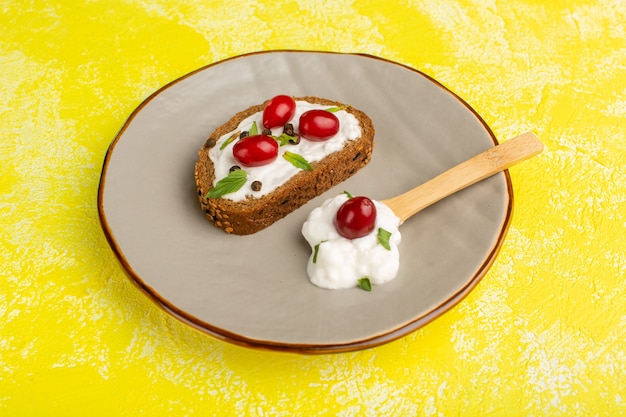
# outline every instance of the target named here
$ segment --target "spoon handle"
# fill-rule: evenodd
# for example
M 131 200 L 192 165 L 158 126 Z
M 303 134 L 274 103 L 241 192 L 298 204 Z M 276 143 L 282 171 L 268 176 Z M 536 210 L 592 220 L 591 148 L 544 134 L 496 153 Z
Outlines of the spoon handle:
M 417 187 L 400 195 L 383 201 L 399 218 L 402 223 L 419 211 L 456 192 L 491 176 L 542 152 L 544 146 L 532 132 L 526 132 L 520 135 L 493 147 L 446 171 Z

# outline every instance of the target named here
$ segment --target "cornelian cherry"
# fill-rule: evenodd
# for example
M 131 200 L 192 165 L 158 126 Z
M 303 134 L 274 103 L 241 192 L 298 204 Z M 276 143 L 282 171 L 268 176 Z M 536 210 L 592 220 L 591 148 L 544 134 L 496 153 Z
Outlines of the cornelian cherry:
M 354 239 L 365 236 L 371 232 L 375 228 L 376 212 L 376 208 L 374 202 L 367 197 L 360 196 L 356 197 L 352 197 L 340 206 L 334 219 L 334 225 L 338 233 L 342 236 L 348 239 Z
M 296 108 L 295 100 L 291 96 L 283 95 L 279 95 L 272 98 L 268 103 L 264 109 L 262 122 L 264 127 L 270 129 L 281 126 L 283 126 L 293 118 Z
M 334 114 L 326 110 L 320 109 L 315 109 L 304 112 L 300 117 L 299 122 L 299 131 L 301 136 L 312 141 L 324 141 L 329 139 L 339 132 L 339 120 Z
M 265 165 L 274 161 L 278 155 L 278 144 L 276 140 L 269 136 L 261 134 L 257 135 L 247 136 L 237 142 L 233 147 L 233 155 L 236 160 L 245 166 L 252 167 Z

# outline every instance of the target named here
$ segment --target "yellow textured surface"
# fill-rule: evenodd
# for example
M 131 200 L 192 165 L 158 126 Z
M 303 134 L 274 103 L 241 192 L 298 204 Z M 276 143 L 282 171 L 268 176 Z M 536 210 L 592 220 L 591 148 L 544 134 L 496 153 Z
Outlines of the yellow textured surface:
M 435 416 L 486 415 L 561 416 L 626 415 L 626 62 L 626 6 L 622 0 L 606 1 L 313 1 L 209 1 L 205 0 L 19 1 L 0 1 L 0 416 L 248 415 L 253 416 Z M 502 140 L 528 129 L 537 132 L 547 147 L 542 155 L 510 170 L 515 192 L 514 219 L 499 258 L 475 291 L 452 311 L 407 337 L 373 349 L 343 354 L 312 356 L 255 351 L 225 343 L 191 330 L 152 305 L 123 274 L 101 232 L 95 204 L 98 182 L 107 147 L 131 111 L 161 85 L 206 64 L 243 53 L 271 49 L 310 49 L 374 54 L 409 65 L 436 78 L 469 102 Z

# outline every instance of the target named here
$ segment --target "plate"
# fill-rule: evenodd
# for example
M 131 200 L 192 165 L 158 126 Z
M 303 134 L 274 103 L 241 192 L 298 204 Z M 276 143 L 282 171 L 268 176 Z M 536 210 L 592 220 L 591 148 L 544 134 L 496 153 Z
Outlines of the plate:
M 370 55 L 304 51 L 266 51 L 234 57 L 197 70 L 160 88 L 133 112 L 111 144 L 105 158 L 98 195 L 99 216 L 106 237 L 129 278 L 160 307 L 188 325 L 223 340 L 249 347 L 306 353 L 342 352 L 372 347 L 397 339 L 425 325 L 461 301 L 487 272 L 502 245 L 512 214 L 512 185 L 507 171 L 474 185 L 420 212 L 401 226 L 400 269 L 397 278 L 368 292 L 358 289 L 324 290 L 309 283 L 305 266 L 311 250 L 299 231 L 310 210 L 343 190 L 381 200 L 400 194 L 497 143 L 486 123 L 465 101 L 425 74 L 403 65 Z M 211 132 L 237 112 L 279 94 L 323 97 L 348 103 L 369 114 L 376 128 L 375 147 L 371 162 L 355 175 L 263 231 L 247 236 L 228 235 L 208 223 L 198 205 L 193 173 L 198 150 Z

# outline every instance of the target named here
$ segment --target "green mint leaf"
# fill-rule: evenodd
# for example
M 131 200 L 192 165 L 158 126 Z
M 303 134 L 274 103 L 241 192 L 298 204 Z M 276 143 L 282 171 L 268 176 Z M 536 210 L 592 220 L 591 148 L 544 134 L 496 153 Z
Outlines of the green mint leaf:
M 223 142 L 219 149 L 220 150 L 222 150 L 235 140 L 239 135 L 240 133 L 238 130 L 237 132 L 233 134 L 233 135 Z
M 278 141 L 280 146 L 285 146 L 288 142 L 296 143 L 297 139 L 297 137 L 289 135 L 285 133 L 283 133 L 279 136 L 270 136 L 273 138 Z
M 313 256 L 312 263 L 316 263 L 317 261 L 318 254 L 320 245 L 325 242 L 325 240 L 319 243 L 314 246 L 314 252 Z
M 370 292 L 372 289 L 371 283 L 368 277 L 364 277 L 358 280 L 358 287 L 366 291 Z
M 352 199 L 353 197 L 353 195 L 347 191 L 344 190 L 343 193 L 349 198 L 347 199 Z
M 378 243 L 379 243 L 387 250 L 391 250 L 390 243 L 389 245 L 389 240 L 391 236 L 391 233 L 383 228 L 379 228 L 377 237 L 378 239 Z
M 340 105 L 342 106 L 337 106 L 331 107 L 325 110 L 332 113 L 346 109 L 349 106 L 345 105 Z
M 218 198 L 226 194 L 232 193 L 237 191 L 246 183 L 247 175 L 247 171 L 239 169 L 231 172 L 225 177 L 218 181 L 214 188 L 213 188 L 206 194 L 206 198 Z
M 249 136 L 257 135 L 258 133 L 258 128 L 256 122 L 257 121 L 253 121 L 253 123 L 249 131 Z
M 313 168 L 305 158 L 298 154 L 288 151 L 283 154 L 284 159 L 285 159 L 296 167 L 303 170 L 313 170 Z

